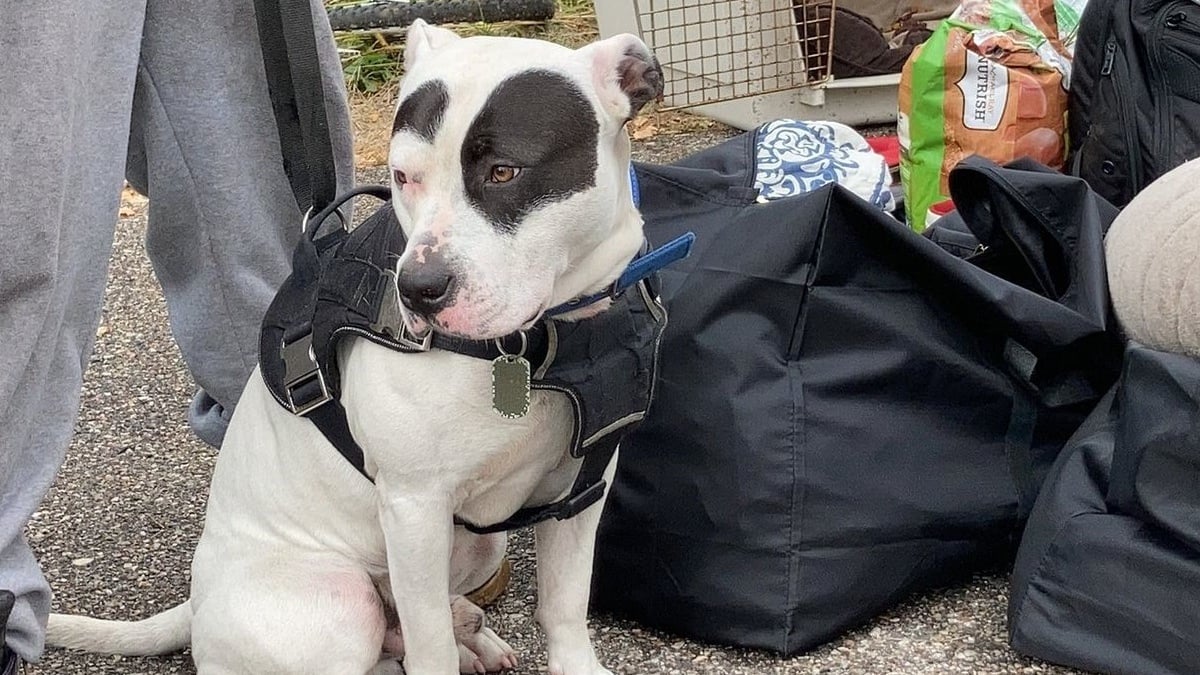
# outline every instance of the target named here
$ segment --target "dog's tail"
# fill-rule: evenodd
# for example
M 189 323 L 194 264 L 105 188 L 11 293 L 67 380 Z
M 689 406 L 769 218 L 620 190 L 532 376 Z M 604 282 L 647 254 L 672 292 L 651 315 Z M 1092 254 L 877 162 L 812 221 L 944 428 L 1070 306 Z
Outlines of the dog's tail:
M 130 622 L 105 620 L 73 615 L 50 614 L 46 640 L 49 645 L 53 646 L 99 653 L 133 656 L 161 655 L 181 650 L 190 644 L 192 612 L 189 600 L 146 619 Z

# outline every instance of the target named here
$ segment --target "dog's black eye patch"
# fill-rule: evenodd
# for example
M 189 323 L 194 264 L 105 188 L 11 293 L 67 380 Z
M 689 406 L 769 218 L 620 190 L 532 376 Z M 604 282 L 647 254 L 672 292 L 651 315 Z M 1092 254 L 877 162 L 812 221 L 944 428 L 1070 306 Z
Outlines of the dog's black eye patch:
M 486 216 L 501 232 L 513 232 L 523 217 L 537 206 L 567 198 L 571 195 L 595 186 L 599 126 L 593 107 L 581 90 L 567 77 L 548 71 L 535 70 L 518 74 L 503 81 L 491 94 L 467 132 L 461 151 L 463 177 L 466 194 L 473 207 Z M 519 175 L 510 181 L 499 183 L 489 180 L 496 165 L 519 169 Z
M 422 84 L 399 105 L 392 129 L 392 136 L 403 130 L 412 131 L 428 142 L 432 142 L 441 125 L 449 100 L 449 95 L 445 83 L 440 80 L 432 80 Z

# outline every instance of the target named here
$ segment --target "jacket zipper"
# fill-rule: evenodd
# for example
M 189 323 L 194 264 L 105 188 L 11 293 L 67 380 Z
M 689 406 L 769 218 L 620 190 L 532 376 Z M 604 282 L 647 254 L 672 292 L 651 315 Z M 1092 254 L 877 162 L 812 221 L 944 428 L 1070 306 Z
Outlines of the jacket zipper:
M 1173 108 L 1165 71 L 1162 66 L 1161 50 L 1165 48 L 1163 39 L 1168 30 L 1181 35 L 1193 35 L 1194 33 L 1183 28 L 1188 22 L 1186 13 L 1181 10 L 1185 3 L 1177 2 L 1166 6 L 1155 16 L 1149 51 L 1152 71 L 1163 74 L 1155 80 L 1155 95 L 1160 98 L 1155 106 L 1157 115 L 1154 146 L 1155 157 L 1151 159 L 1155 168 L 1170 164 L 1169 159 L 1173 145 L 1173 135 L 1171 125 Z M 1138 181 L 1137 190 L 1143 188 Z
M 1165 27 L 1175 32 L 1177 38 L 1192 42 L 1200 41 L 1200 26 L 1190 20 L 1187 14 L 1182 11 L 1177 11 L 1169 15 L 1164 23 Z
M 1111 39 L 1106 43 L 1105 50 L 1105 55 L 1101 72 L 1101 76 L 1110 76 L 1112 72 L 1115 59 L 1116 47 L 1116 43 L 1115 39 Z
M 1115 38 L 1110 37 L 1105 48 L 1105 57 L 1100 75 L 1111 79 L 1115 97 L 1121 131 L 1125 144 L 1126 154 L 1125 161 L 1129 167 L 1131 188 L 1129 195 L 1134 194 L 1141 189 L 1141 163 L 1134 158 L 1138 147 L 1136 135 L 1136 129 L 1130 129 L 1130 117 L 1128 107 L 1129 97 L 1125 87 L 1125 82 L 1119 77 L 1113 76 L 1117 45 Z

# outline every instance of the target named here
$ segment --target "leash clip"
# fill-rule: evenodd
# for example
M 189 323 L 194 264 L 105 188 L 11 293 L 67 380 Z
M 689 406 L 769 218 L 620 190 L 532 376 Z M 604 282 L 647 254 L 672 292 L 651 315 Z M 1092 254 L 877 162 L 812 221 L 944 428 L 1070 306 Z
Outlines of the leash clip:
M 303 216 L 301 226 L 301 233 L 307 235 L 308 233 L 309 221 L 313 214 L 313 207 L 310 207 Z M 334 209 L 332 214 L 337 216 L 341 224 L 342 230 L 348 230 L 348 224 L 345 215 L 339 206 Z M 319 229 L 324 220 L 325 216 L 316 224 L 316 228 Z
M 293 342 L 283 342 L 281 352 L 284 363 L 284 386 L 289 410 L 294 414 L 302 416 L 332 400 L 326 381 L 313 352 L 311 331 Z M 311 388 L 315 383 L 316 389 Z

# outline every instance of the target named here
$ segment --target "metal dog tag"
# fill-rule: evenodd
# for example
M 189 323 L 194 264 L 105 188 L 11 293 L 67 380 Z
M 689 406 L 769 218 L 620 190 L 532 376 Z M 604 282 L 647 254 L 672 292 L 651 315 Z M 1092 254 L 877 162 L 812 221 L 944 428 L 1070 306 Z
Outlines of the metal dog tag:
M 531 365 L 523 356 L 506 354 L 492 360 L 492 387 L 493 409 L 504 417 L 512 419 L 520 418 L 526 415 L 530 407 L 531 385 Z

